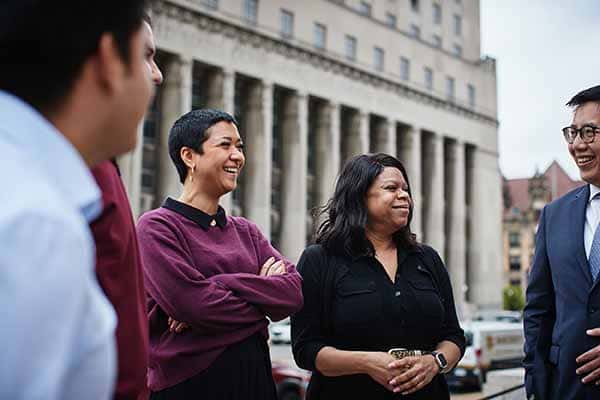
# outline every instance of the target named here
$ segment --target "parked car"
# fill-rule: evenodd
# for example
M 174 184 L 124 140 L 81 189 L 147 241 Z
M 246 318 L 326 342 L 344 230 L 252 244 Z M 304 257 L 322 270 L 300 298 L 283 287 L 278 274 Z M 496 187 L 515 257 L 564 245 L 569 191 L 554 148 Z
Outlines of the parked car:
M 467 342 L 465 354 L 454 370 L 447 375 L 448 385 L 455 387 L 472 387 L 480 390 L 486 379 L 486 375 L 488 371 L 496 369 L 514 368 L 520 366 L 524 355 L 523 351 L 524 337 L 522 323 L 487 321 L 470 321 L 462 324 Z
M 272 373 L 276 386 L 278 398 L 280 400 L 305 400 L 306 390 L 311 376 L 310 372 L 275 361 L 272 364 Z
M 498 310 L 489 310 L 485 311 L 480 311 L 476 312 L 471 321 L 492 321 L 503 322 L 522 323 L 522 313 L 518 311 Z
M 290 321 L 289 317 L 277 322 L 271 322 L 269 326 L 270 337 L 271 343 L 276 344 L 291 344 L 291 328 Z

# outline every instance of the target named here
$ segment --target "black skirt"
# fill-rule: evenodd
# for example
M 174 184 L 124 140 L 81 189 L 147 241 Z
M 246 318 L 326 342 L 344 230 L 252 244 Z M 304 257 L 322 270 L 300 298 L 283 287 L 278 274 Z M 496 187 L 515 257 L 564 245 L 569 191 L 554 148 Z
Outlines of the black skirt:
M 151 393 L 150 400 L 181 400 L 185 399 L 212 400 L 277 400 L 276 388 L 272 376 L 270 355 L 268 346 L 265 339 L 259 334 L 255 334 L 241 341 L 228 347 L 207 369 L 183 382 L 160 391 Z

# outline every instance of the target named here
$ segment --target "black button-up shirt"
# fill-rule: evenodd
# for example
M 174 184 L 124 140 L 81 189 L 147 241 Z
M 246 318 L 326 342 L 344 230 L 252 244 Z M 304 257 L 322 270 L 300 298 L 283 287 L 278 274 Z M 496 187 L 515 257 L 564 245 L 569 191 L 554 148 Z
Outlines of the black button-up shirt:
M 398 266 L 395 281 L 391 280 L 381 264 L 375 258 L 366 256 L 355 259 L 329 256 L 320 245 L 314 245 L 305 250 L 298 264 L 298 270 L 303 278 L 304 308 L 292 317 L 292 338 L 294 357 L 300 366 L 314 371 L 316 355 L 323 346 L 332 346 L 341 350 L 368 351 L 387 351 L 391 348 L 397 347 L 432 351 L 443 340 L 453 341 L 463 352 L 465 345 L 464 333 L 458 324 L 449 277 L 441 259 L 431 247 L 421 245 L 410 251 L 398 250 Z M 319 380 L 315 394 L 321 398 L 360 399 L 393 399 L 401 396 L 392 393 L 365 375 L 326 377 L 316 373 L 314 379 Z M 444 377 L 439 374 L 429 385 L 412 395 L 402 397 L 408 399 L 445 399 L 449 397 Z

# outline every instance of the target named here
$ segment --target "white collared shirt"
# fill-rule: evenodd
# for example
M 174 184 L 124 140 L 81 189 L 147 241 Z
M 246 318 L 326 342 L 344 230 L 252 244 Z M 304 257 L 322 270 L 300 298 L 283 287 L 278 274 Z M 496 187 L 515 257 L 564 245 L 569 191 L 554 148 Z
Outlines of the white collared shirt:
M 81 156 L 59 131 L 32 107 L 10 94 L 0 91 L 0 343 L 0 398 L 13 400 L 30 399 L 108 399 L 112 397 L 116 370 L 116 354 L 114 334 L 116 316 L 97 281 L 95 273 L 95 251 L 89 223 L 101 210 L 100 192 Z
M 584 241 L 586 256 L 589 259 L 592 244 L 595 232 L 599 222 L 600 222 L 600 195 L 594 199 L 595 194 L 600 193 L 600 188 L 594 185 L 590 184 L 590 195 L 586 209 L 586 214 L 584 232 Z

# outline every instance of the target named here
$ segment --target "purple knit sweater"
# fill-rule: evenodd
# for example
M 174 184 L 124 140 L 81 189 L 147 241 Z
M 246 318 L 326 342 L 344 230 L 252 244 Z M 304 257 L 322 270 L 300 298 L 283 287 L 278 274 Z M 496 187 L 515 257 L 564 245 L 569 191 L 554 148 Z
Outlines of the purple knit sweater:
M 148 299 L 150 341 L 148 381 L 151 390 L 156 391 L 175 385 L 205 370 L 228 346 L 258 332 L 268 338 L 267 319 L 280 320 L 299 310 L 303 304 L 300 277 L 293 264 L 286 260 L 287 273 L 268 277 L 258 276 L 260 268 L 269 257 L 283 258 L 253 223 L 243 218 L 227 216 L 219 225 L 206 227 L 176 211 L 162 207 L 142 215 L 137 227 Z M 167 321 L 169 316 L 179 321 L 188 323 L 191 328 L 179 334 L 169 332 Z

